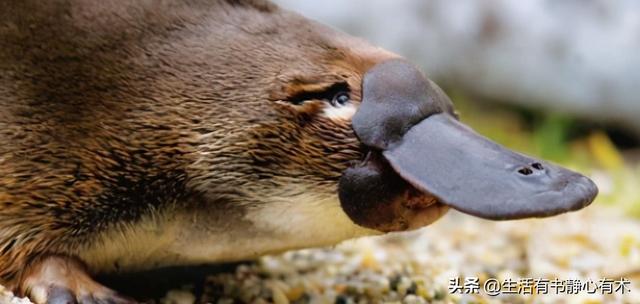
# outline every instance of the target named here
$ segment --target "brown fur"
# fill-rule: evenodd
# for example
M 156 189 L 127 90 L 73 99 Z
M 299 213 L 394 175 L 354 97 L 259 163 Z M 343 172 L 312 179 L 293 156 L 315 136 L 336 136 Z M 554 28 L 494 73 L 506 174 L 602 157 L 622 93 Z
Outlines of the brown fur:
M 361 76 L 369 66 L 391 55 L 263 1 L 84 1 L 80 0 L 24 1 L 0 0 L 0 142 L 0 253 L 0 284 L 16 284 L 25 265 L 46 254 L 74 255 L 103 231 L 134 224 L 142 217 L 163 210 L 198 208 L 202 205 L 234 206 L 262 203 L 243 201 L 243 193 L 256 192 L 268 197 L 283 183 L 295 180 L 332 189 L 348 164 L 361 158 L 360 147 L 347 121 L 335 121 L 318 114 L 328 103 L 318 93 L 334 85 L 348 87 L 355 103 L 359 98 Z M 315 97 L 300 104 L 294 102 L 305 95 Z

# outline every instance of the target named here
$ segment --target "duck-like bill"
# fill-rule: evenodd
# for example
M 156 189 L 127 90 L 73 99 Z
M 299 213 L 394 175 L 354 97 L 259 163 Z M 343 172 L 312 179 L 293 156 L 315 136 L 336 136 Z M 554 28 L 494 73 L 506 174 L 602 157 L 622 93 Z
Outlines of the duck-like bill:
M 497 220 L 550 216 L 582 208 L 591 203 L 597 194 L 597 188 L 592 181 L 580 174 L 544 161 L 517 153 L 503 147 L 478 134 L 446 113 L 441 113 L 430 116 L 408 130 L 400 141 L 383 152 L 384 156 L 396 173 L 417 189 L 433 195 L 441 202 L 463 212 L 483 218 Z

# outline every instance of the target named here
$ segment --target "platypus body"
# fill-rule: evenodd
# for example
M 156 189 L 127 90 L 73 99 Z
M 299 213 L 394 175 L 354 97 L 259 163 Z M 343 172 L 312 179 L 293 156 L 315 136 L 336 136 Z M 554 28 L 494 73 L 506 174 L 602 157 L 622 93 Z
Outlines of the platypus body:
M 347 238 L 419 228 L 436 220 L 450 208 L 493 220 L 555 215 L 587 206 L 598 192 L 593 183 L 581 175 L 505 149 L 480 136 L 457 121 L 453 107 L 446 95 L 411 64 L 394 54 L 260 0 L 205 0 L 145 1 L 88 0 L 16 1 L 0 0 L 0 248 L 0 283 L 38 303 L 127 303 L 132 301 L 93 281 L 91 275 L 173 266 L 239 260 L 288 249 L 335 244 Z

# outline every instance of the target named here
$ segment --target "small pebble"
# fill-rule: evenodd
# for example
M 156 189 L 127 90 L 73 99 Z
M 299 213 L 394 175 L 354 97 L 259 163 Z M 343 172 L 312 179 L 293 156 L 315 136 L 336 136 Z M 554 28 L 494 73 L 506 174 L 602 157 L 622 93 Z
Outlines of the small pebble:
M 272 284 L 271 289 L 274 304 L 290 304 L 289 300 L 283 290 L 276 284 Z
M 165 297 L 161 302 L 163 304 L 194 304 L 196 300 L 196 298 L 191 292 L 180 290 L 172 290 L 167 293 Z
M 415 295 L 409 295 L 405 297 L 402 302 L 404 304 L 423 304 L 427 302 L 422 298 Z

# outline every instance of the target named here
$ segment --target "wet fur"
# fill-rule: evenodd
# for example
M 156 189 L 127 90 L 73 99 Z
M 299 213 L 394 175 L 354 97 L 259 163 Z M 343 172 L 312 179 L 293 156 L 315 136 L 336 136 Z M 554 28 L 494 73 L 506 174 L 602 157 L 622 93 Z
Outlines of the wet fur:
M 285 185 L 298 184 L 297 191 L 319 191 L 318 196 L 334 197 L 337 179 L 350 162 L 361 158 L 361 150 L 347 120 L 321 115 L 328 105 L 324 100 L 310 100 L 298 105 L 289 102 L 301 93 L 320 90 L 337 83 L 350 86 L 352 98 L 357 103 L 362 72 L 379 58 L 391 55 L 262 1 L 82 1 L 78 0 L 34 1 L 1 0 L 0 5 L 0 142 L 0 252 L 0 283 L 12 285 L 19 280 L 24 266 L 47 254 L 77 256 L 90 249 L 109 247 L 109 234 L 127 236 L 130 229 L 178 214 L 216 213 L 215 227 L 238 227 L 252 234 L 246 212 L 272 202 L 276 197 L 305 193 L 280 193 Z

